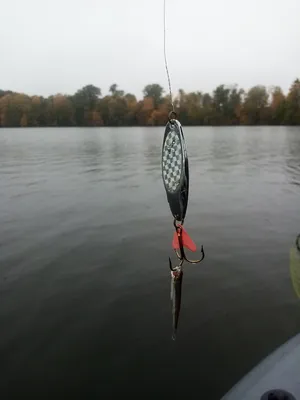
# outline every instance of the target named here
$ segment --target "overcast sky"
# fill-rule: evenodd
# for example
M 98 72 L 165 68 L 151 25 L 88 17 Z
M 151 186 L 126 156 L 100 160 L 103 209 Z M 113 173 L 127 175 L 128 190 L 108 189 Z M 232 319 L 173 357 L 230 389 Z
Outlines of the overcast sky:
M 164 66 L 163 47 L 163 0 L 0 0 L 0 88 L 33 94 L 46 95 L 58 93 L 71 94 L 84 85 L 91 83 L 101 88 L 103 95 L 107 93 L 110 84 L 117 83 L 120 89 L 133 93 L 140 97 L 143 87 L 149 83 L 159 83 L 167 90 L 167 79 Z M 211 92 L 218 84 L 238 84 L 246 89 L 255 84 L 280 85 L 286 92 L 294 78 L 300 77 L 300 0 L 167 0 L 167 55 L 174 93 L 180 88 L 189 91 L 199 90 Z

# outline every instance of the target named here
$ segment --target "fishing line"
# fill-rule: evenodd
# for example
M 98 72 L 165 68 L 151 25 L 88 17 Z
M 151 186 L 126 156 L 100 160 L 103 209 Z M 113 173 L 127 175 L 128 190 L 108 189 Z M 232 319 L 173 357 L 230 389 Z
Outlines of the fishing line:
M 167 75 L 169 88 L 170 97 L 170 101 L 172 108 L 173 113 L 174 111 L 173 97 L 172 94 L 171 81 L 168 66 L 166 52 L 166 0 L 164 0 L 164 39 L 164 53 L 165 67 Z

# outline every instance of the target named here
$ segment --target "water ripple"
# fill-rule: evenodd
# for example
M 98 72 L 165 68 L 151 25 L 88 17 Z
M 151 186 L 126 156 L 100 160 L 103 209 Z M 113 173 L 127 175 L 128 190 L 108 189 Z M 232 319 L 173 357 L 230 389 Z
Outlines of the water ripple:
M 300 130 L 289 128 L 248 127 L 204 128 L 184 128 L 190 164 L 190 196 L 185 226 L 199 247 L 202 243 L 207 254 L 202 267 L 186 268 L 182 312 L 175 353 L 171 339 L 171 319 L 168 256 L 174 257 L 171 244 L 173 234 L 172 219 L 161 179 L 161 162 L 162 128 L 133 128 L 0 130 L 0 211 L 1 359 L 5 364 L 1 370 L 1 383 L 13 399 L 39 391 L 43 398 L 64 397 L 97 398 L 106 393 L 112 398 L 132 392 L 132 382 L 144 382 L 155 394 L 168 391 L 171 396 L 186 397 L 186 387 L 193 393 L 210 393 L 210 400 L 221 398 L 222 387 L 227 389 L 271 349 L 298 330 L 299 310 L 289 276 L 289 251 L 300 228 Z M 181 381 L 189 384 L 170 386 L 174 379 L 174 366 L 183 365 Z M 205 367 L 205 373 L 199 374 L 199 359 Z M 56 388 L 55 396 L 50 395 L 50 388 Z M 221 384 L 214 379 L 222 375 Z

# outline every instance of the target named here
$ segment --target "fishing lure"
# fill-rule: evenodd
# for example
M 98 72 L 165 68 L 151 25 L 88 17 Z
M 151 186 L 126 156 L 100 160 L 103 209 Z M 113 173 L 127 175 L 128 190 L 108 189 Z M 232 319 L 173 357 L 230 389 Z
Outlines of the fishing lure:
M 168 68 L 166 53 L 166 0 L 164 0 L 164 50 L 165 66 L 168 80 L 171 106 L 172 108 L 165 129 L 162 148 L 162 177 L 170 209 L 174 219 L 173 223 L 175 230 L 172 243 L 173 248 L 179 261 L 178 265 L 174 267 L 169 257 L 169 265 L 171 272 L 171 294 L 173 321 L 173 333 L 172 337 L 175 341 L 180 311 L 183 274 L 183 262 L 186 261 L 193 264 L 200 263 L 205 257 L 203 246 L 201 246 L 201 258 L 196 260 L 191 260 L 186 257 L 184 246 L 192 251 L 196 251 L 196 246 L 183 227 L 185 217 L 187 210 L 189 190 L 189 168 L 188 159 L 184 137 L 183 130 L 181 125 L 177 118 L 172 99 L 172 93 L 170 76 Z
M 188 159 L 184 137 L 182 126 L 178 120 L 176 114 L 173 110 L 169 116 L 169 120 L 165 128 L 162 149 L 162 177 L 170 209 L 174 219 L 173 223 L 175 230 L 172 243 L 173 248 L 179 261 L 178 265 L 173 267 L 171 259 L 169 257 L 169 265 L 171 272 L 171 294 L 173 321 L 173 333 L 172 337 L 175 341 L 180 311 L 183 274 L 183 262 L 186 261 L 193 264 L 200 263 L 205 257 L 203 246 L 201 246 L 201 259 L 191 260 L 187 258 L 184 247 L 192 251 L 196 251 L 196 245 L 187 233 L 183 226 L 187 210 L 189 190 L 189 168 Z

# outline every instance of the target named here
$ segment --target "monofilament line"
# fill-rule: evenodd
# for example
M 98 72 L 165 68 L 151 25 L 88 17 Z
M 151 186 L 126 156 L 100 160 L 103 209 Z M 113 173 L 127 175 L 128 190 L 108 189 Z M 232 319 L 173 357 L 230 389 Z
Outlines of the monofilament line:
M 171 107 L 172 105 L 172 111 L 174 111 L 173 97 L 172 94 L 171 83 L 167 60 L 166 53 L 166 0 L 164 0 L 164 53 L 165 65 L 168 81 L 170 97 Z

